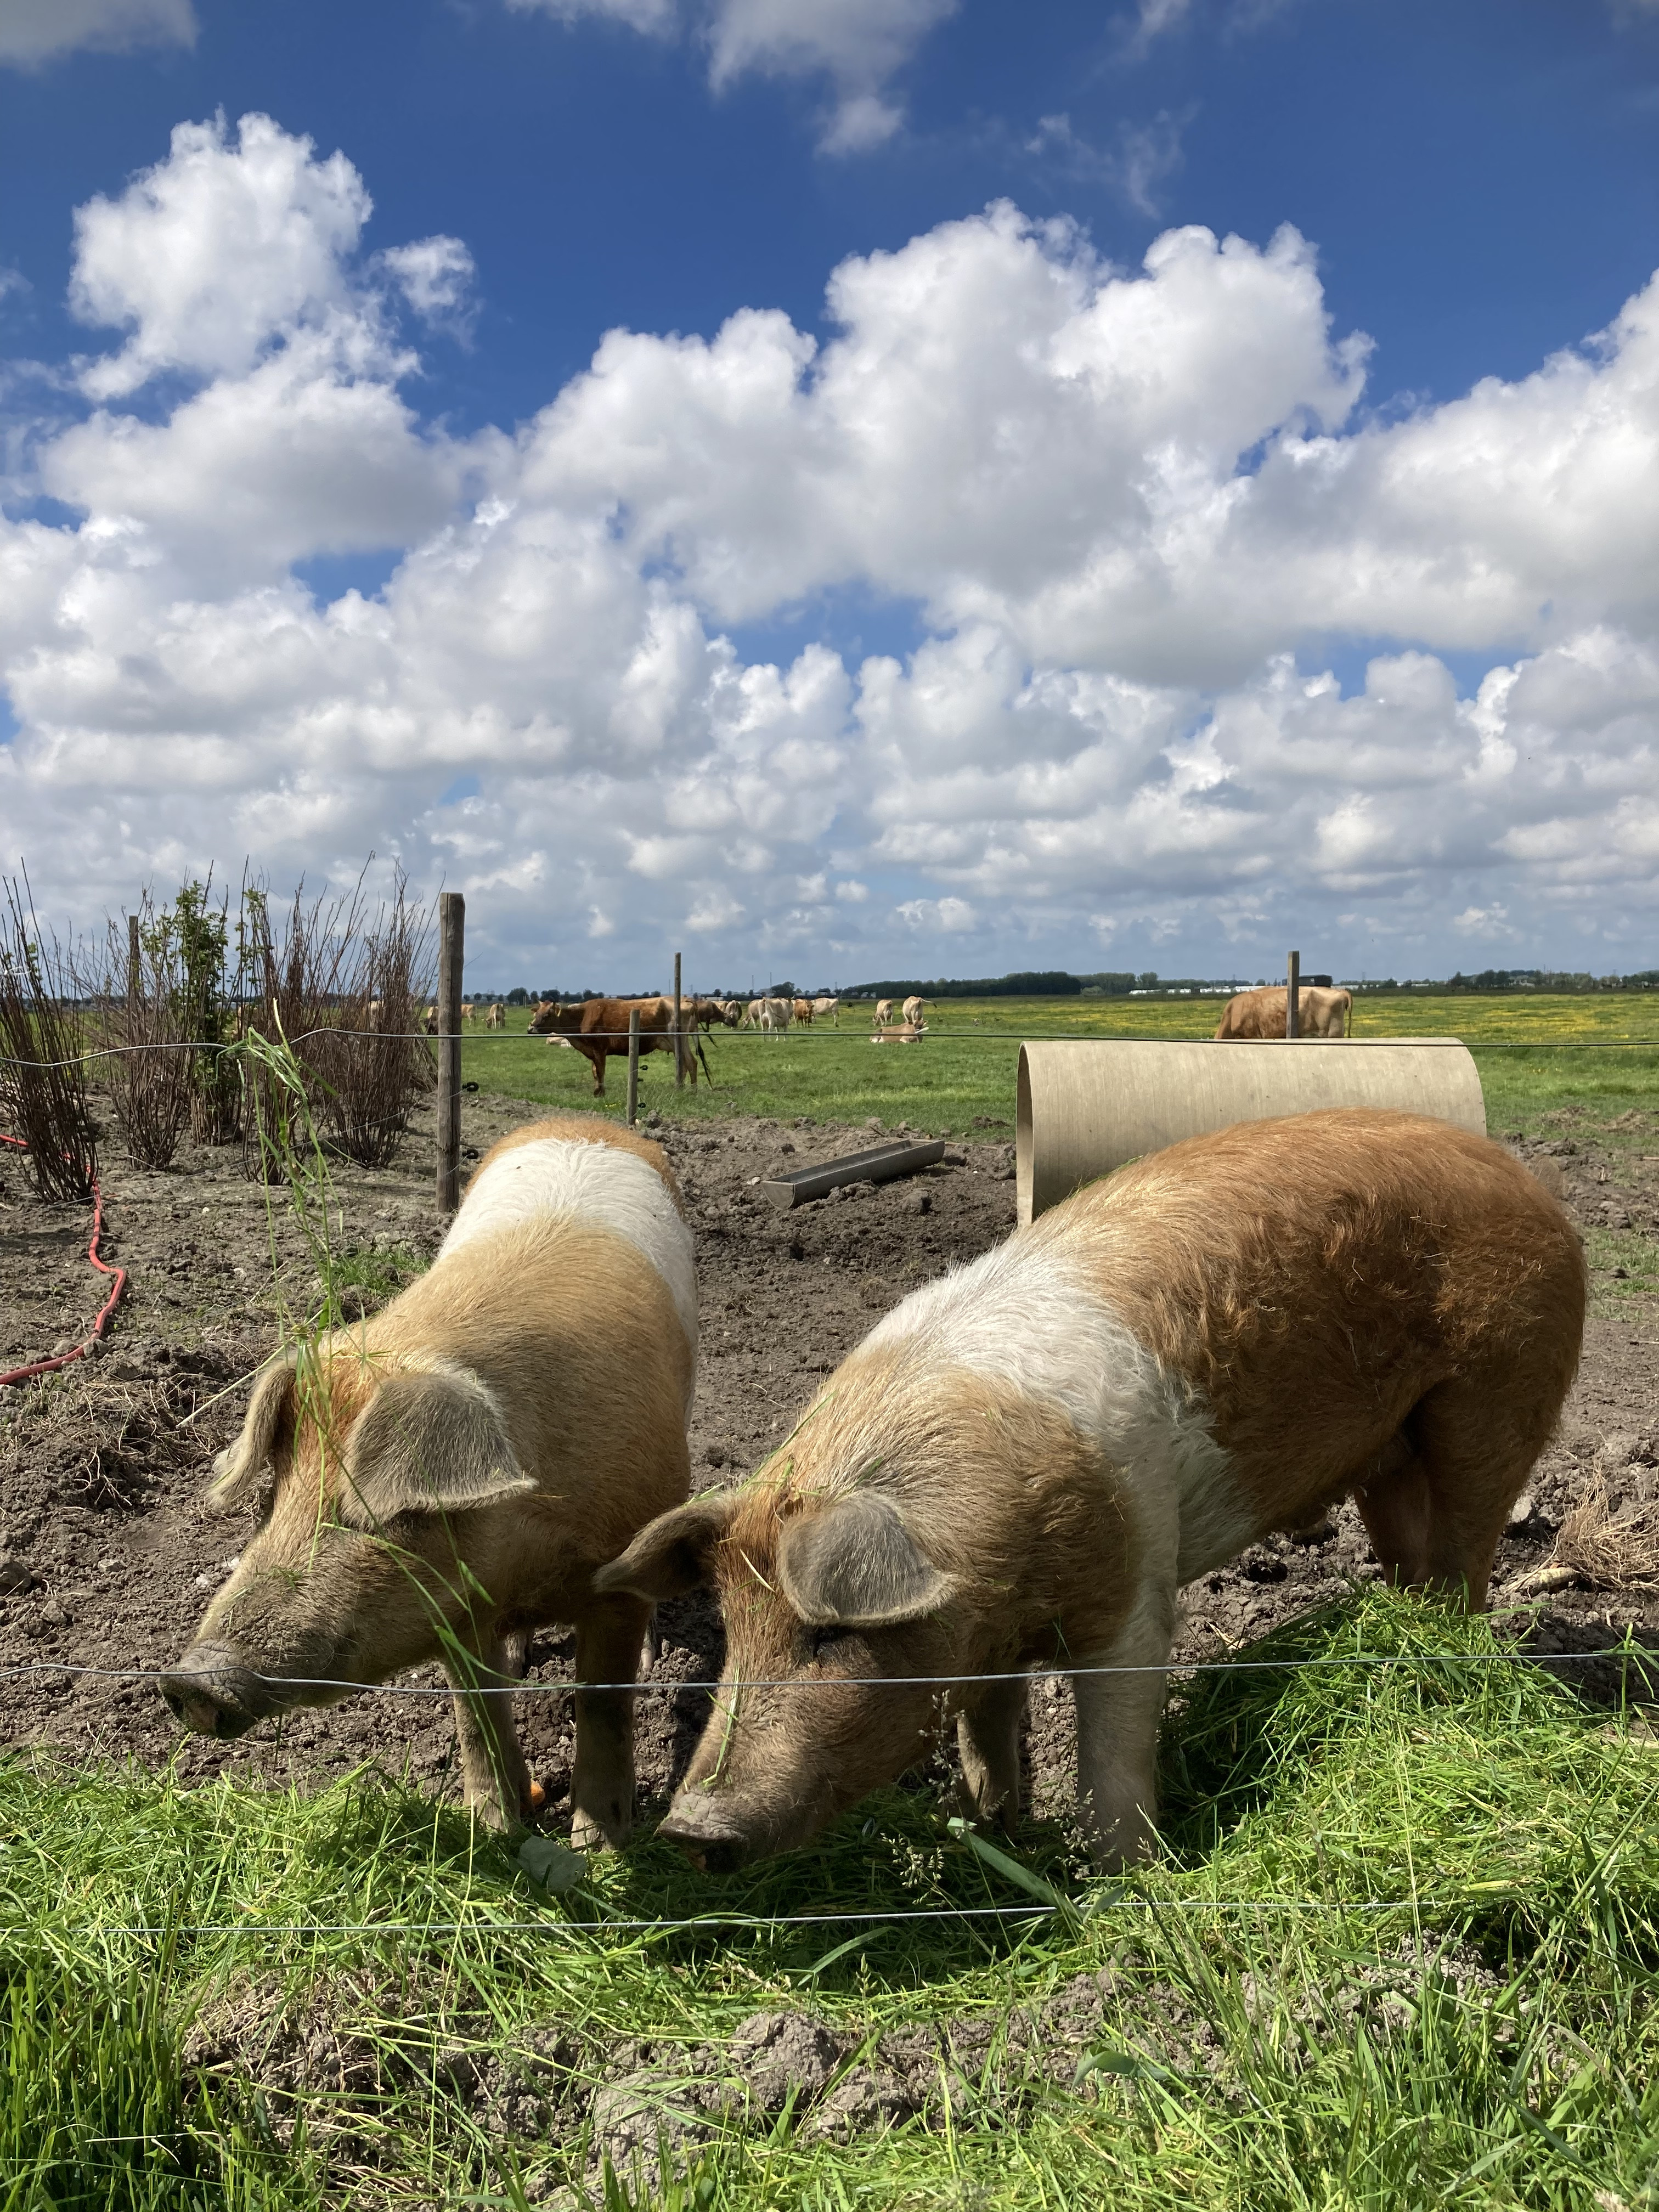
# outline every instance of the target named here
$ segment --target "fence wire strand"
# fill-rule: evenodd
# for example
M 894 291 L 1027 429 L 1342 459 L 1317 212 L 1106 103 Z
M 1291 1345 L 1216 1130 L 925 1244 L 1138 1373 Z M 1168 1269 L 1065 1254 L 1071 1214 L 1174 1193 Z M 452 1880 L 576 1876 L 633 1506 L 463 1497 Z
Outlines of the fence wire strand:
M 1576 1051 L 1659 1048 L 1659 1036 L 1583 1039 L 1498 1038 L 1403 1035 L 1304 1040 L 1303 1042 L 1473 1050 Z M 523 1031 L 381 1031 L 322 1027 L 297 1032 L 286 1041 L 295 1048 L 320 1036 L 343 1042 L 457 1042 L 470 1047 L 571 1043 L 572 1037 Z M 1023 1027 L 1004 1030 L 946 1028 L 940 1024 L 926 1032 L 946 1041 L 994 1045 L 1046 1041 L 1117 1042 L 1170 1046 L 1217 1041 L 1210 1036 L 1176 1036 Z M 69 1060 L 49 1061 L 0 1054 L 0 1066 L 27 1067 L 41 1073 L 65 1071 L 95 1061 L 149 1052 L 232 1053 L 240 1048 L 237 1040 L 162 1040 L 128 1045 L 92 1047 Z M 855 1027 L 839 1031 L 765 1032 L 718 1030 L 704 1034 L 707 1041 L 756 1047 L 785 1037 L 817 1047 L 860 1042 L 862 1030 Z M 627 1030 L 586 1032 L 582 1042 L 627 1042 Z
M 1091 1918 L 1121 1909 L 1163 1912 L 1327 1911 L 1381 1913 L 1402 1911 L 1455 1910 L 1476 1899 L 1412 1896 L 1396 1899 L 1172 1899 L 1119 1895 L 1098 1902 L 1086 1899 L 1053 1905 L 1037 1903 L 769 1915 L 712 1914 L 661 1918 L 634 1917 L 574 1920 L 550 1916 L 513 1921 L 481 1917 L 465 1921 L 326 1923 L 323 1922 L 107 1924 L 81 1932 L 149 1938 L 174 1936 L 471 1935 L 740 1930 L 757 1933 L 775 1929 L 861 1924 L 870 1926 L 990 1918 L 1025 1922 Z
M 1479 1893 L 1461 1897 L 1340 1898 L 1168 1898 L 1126 1893 L 1122 1889 L 1073 1899 L 1054 1890 L 1043 1877 L 1022 1870 L 1024 1879 L 1055 1901 L 770 1914 L 734 1912 L 571 1919 L 553 1913 L 529 1919 L 501 1919 L 482 1914 L 467 1920 L 98 1923 L 78 1930 L 85 1937 L 319 1937 L 326 1936 L 497 1937 L 504 1934 L 579 1936 L 752 1933 L 834 1926 L 863 1928 L 988 1920 L 1030 1927 L 1058 1921 L 1072 1927 L 1115 1911 L 1186 1914 L 1456 1912 L 1492 1904 L 1522 1887 L 1518 1881 L 1480 1885 Z M 1255 1673 L 1336 1668 L 1392 1668 L 1401 1667 L 1481 1668 L 1501 1664 L 1622 1660 L 1638 1665 L 1656 1656 L 1628 1641 L 1621 1646 L 1586 1652 L 1366 1653 L 1248 1660 L 1173 1661 L 1165 1666 L 1082 1665 L 984 1674 L 830 1679 L 842 1686 L 948 1686 L 976 1682 L 1058 1680 L 1111 1674 Z M 34 1662 L 0 1670 L 0 1680 L 47 1675 L 138 1682 L 179 1679 L 151 1669 L 115 1669 L 62 1662 Z M 720 1691 L 720 1681 L 648 1681 L 607 1684 L 503 1682 L 491 1694 L 564 1694 L 575 1690 Z M 281 1686 L 359 1690 L 386 1696 L 452 1697 L 451 1688 L 306 1679 Z M 792 1677 L 747 1687 L 825 1686 L 810 1678 Z M 280 1679 L 260 1675 L 261 1684 L 277 1685 Z
M 1170 1659 L 1163 1662 L 1092 1662 L 990 1672 L 890 1676 L 823 1675 L 743 1680 L 744 1689 L 880 1687 L 945 1687 L 1015 1681 L 1038 1682 L 1107 1676 L 1225 1674 L 1353 1668 L 1389 1669 L 1405 1667 L 1483 1668 L 1496 1665 L 1624 1662 L 1637 1668 L 1659 1667 L 1659 1652 L 1631 1642 L 1589 1650 L 1554 1652 L 1528 1649 L 1484 1653 L 1364 1653 L 1275 1658 Z M 518 1677 L 483 1678 L 471 1688 L 488 1695 L 564 1695 L 574 1692 L 718 1692 L 732 1686 L 720 1679 L 669 1679 L 591 1681 L 573 1677 L 540 1682 Z M 53 1676 L 134 1682 L 212 1681 L 213 1673 L 152 1668 L 115 1668 L 64 1662 L 31 1662 L 0 1668 L 0 1681 Z M 337 1690 L 386 1698 L 450 1698 L 458 1693 L 452 1686 L 361 1682 L 341 1678 L 274 1677 L 250 1670 L 246 1678 L 268 1688 Z

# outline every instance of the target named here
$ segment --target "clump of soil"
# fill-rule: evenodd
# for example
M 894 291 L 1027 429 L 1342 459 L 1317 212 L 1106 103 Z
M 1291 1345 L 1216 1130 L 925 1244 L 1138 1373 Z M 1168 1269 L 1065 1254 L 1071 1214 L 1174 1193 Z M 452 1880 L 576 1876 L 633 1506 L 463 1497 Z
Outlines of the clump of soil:
M 166 1171 L 139 1170 L 111 1139 L 103 1150 L 107 1248 L 131 1273 L 104 1352 L 43 1384 L 0 1392 L 0 1668 L 50 1660 L 70 1667 L 157 1668 L 177 1656 L 252 1523 L 210 1512 L 203 1495 L 213 1455 L 239 1427 L 248 1377 L 274 1342 L 276 1297 L 305 1307 L 317 1294 L 312 1260 L 280 1193 L 247 1183 L 236 1151 L 191 1146 Z M 819 1381 L 909 1289 L 1005 1237 L 1015 1222 L 1012 1146 L 972 1137 L 922 1176 L 777 1213 L 758 1194 L 762 1177 L 868 1146 L 872 1129 L 738 1119 L 656 1128 L 680 1176 L 696 1235 L 702 1341 L 691 1443 L 696 1480 L 738 1480 L 788 1431 Z M 1594 1316 L 1561 1436 L 1545 1455 L 1498 1556 L 1495 1605 L 1551 1559 L 1565 1522 L 1594 1493 L 1614 1517 L 1659 1499 L 1659 1398 L 1653 1379 L 1659 1300 L 1634 1290 Z M 441 1796 L 457 1791 L 453 1731 L 444 1698 L 361 1697 L 328 1712 L 300 1712 L 229 1746 L 186 1738 L 180 1773 L 317 1784 L 372 1759 Z M 1316 1529 L 1265 1542 L 1188 1591 L 1178 1657 L 1217 1656 L 1378 1571 L 1350 1505 Z M 13 1172 L 0 1187 L 0 1368 L 21 1364 L 82 1336 L 100 1294 L 85 1260 L 86 1208 L 40 1200 Z M 152 1684 L 50 1674 L 9 1681 L 5 1739 L 163 1762 L 179 1736 Z M 430 1109 L 395 1170 L 337 1169 L 341 1245 L 355 1253 L 360 1304 L 372 1308 L 436 1249 Z M 721 1639 L 711 1607 L 694 1597 L 662 1609 L 651 1674 L 663 1694 L 641 1698 L 639 1759 L 644 1809 L 667 1796 L 708 1711 L 702 1694 L 673 1687 L 718 1673 Z M 1645 1237 L 1659 1205 L 1659 1162 L 1583 1133 L 1516 1149 L 1535 1159 L 1582 1223 L 1624 1222 Z M 1534 1639 L 1545 1650 L 1585 1650 L 1659 1628 L 1659 1593 L 1578 1583 L 1552 1590 Z M 1047 1681 L 1034 1689 L 1029 1757 L 1036 1809 L 1060 1811 L 1073 1788 L 1070 1686 Z M 561 1696 L 524 1698 L 521 1731 L 555 1823 L 567 1814 L 571 1717 Z M 464 1139 L 474 1154 L 542 1109 L 468 1097 Z M 529 1679 L 554 1684 L 570 1672 L 570 1642 L 552 1632 L 537 1639 Z M 410 1683 L 437 1687 L 435 1668 Z

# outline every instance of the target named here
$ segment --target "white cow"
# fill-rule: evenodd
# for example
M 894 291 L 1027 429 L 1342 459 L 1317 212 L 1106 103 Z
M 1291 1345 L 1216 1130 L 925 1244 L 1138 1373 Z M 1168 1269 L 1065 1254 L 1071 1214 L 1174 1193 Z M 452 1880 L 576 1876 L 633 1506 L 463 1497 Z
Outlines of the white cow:
M 812 1000 L 812 1008 L 815 1018 L 822 1019 L 834 1015 L 836 1025 L 839 1026 L 839 1014 L 840 1000 L 838 997 L 824 996 Z
M 787 1031 L 793 1016 L 793 1002 L 788 999 L 769 997 L 760 1001 L 760 1025 L 763 1032 L 780 1035 Z
M 890 999 L 884 999 L 878 1001 L 875 1007 L 873 1019 L 876 1026 L 885 1026 L 890 1024 L 893 1018 L 893 1003 Z
M 902 1008 L 902 1017 L 904 1024 L 908 1026 L 919 1027 L 922 1025 L 926 1004 L 919 995 L 912 995 L 904 1000 Z

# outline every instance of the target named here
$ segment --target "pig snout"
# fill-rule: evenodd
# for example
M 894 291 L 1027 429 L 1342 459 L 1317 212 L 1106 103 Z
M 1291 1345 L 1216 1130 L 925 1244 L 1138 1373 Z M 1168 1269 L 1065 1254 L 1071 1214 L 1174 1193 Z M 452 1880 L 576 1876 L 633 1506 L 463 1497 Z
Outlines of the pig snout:
M 736 1871 L 753 1859 L 769 1855 L 776 1846 L 768 1822 L 745 1818 L 741 1808 L 723 1797 L 697 1793 L 684 1795 L 673 1804 L 656 1831 L 658 1837 L 678 1847 L 698 1869 L 720 1875 Z
M 227 1741 L 240 1736 L 276 1708 L 270 1689 L 237 1653 L 220 1645 L 198 1644 L 185 1654 L 173 1670 L 162 1677 L 159 1686 L 163 1699 L 174 1716 L 196 1733 Z

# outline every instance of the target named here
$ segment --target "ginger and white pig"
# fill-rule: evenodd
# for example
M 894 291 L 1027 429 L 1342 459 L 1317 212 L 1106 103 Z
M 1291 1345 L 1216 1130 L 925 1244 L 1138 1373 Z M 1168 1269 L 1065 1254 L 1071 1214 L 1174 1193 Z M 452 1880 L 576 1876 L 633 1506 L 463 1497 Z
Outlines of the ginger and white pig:
M 532 1631 L 545 1622 L 574 1625 L 578 1680 L 618 1683 L 634 1679 L 650 1606 L 628 1593 L 595 1591 L 592 1571 L 689 1489 L 685 1428 L 696 1376 L 696 1309 L 692 1245 L 677 1182 L 659 1147 L 592 1118 L 545 1120 L 513 1132 L 485 1156 L 431 1269 L 366 1326 L 334 1331 L 310 1355 L 268 1367 L 255 1388 L 240 1439 L 216 1462 L 216 1496 L 229 1505 L 264 1494 L 263 1520 L 162 1690 L 173 1711 L 198 1732 L 228 1738 L 291 1706 L 324 1705 L 422 1662 L 441 1658 L 453 1686 L 466 1802 L 493 1826 L 514 1823 L 540 1802 L 514 1728 L 509 1693 Z M 633 1817 L 633 1696 L 618 1690 L 578 1692 L 572 1799 L 576 1844 L 623 1842 Z
M 981 1259 L 916 1291 L 889 1315 L 822 1389 L 787 1443 L 738 1491 L 696 1499 L 657 1520 L 594 1579 L 599 1589 L 655 1598 L 705 1582 L 720 1593 L 728 1654 L 710 1725 L 660 1832 L 712 1869 L 796 1844 L 923 1755 L 954 1713 L 970 1811 L 1006 1819 L 1016 1809 L 1024 1670 L 1036 1664 L 1129 1670 L 1077 1675 L 1079 1800 L 1098 1859 L 1116 1865 L 1146 1849 L 1155 1813 L 1155 1752 L 1179 1589 L 1270 1531 L 1308 1524 L 1352 1492 L 1382 1565 L 1398 1580 L 1461 1592 L 1479 1608 L 1507 1512 L 1554 1425 L 1579 1358 L 1586 1271 L 1571 1224 L 1532 1176 L 1496 1145 L 1432 1121 L 1381 1111 L 1335 1111 L 1239 1126 L 1152 1154 L 1069 1199 Z M 1012 1675 L 1012 1680 L 941 1686 L 926 1678 Z

